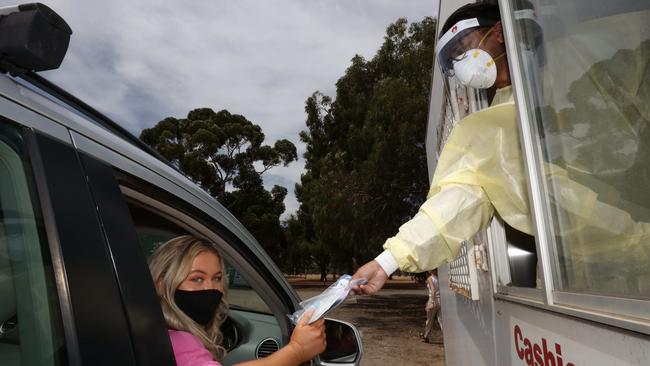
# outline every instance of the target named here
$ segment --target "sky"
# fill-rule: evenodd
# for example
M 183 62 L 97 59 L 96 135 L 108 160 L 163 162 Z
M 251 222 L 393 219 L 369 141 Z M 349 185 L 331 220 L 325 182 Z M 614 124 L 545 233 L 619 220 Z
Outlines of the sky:
M 299 205 L 293 192 L 304 170 L 304 146 L 297 135 L 305 128 L 304 101 L 316 90 L 335 97 L 335 83 L 344 73 L 355 53 L 370 59 L 382 43 L 386 27 L 400 17 L 406 17 L 411 23 L 436 14 L 438 0 L 180 0 L 40 0 L 65 18 L 73 32 L 68 52 L 60 69 L 41 74 L 116 121 L 135 135 L 166 117 L 184 118 L 193 108 L 209 107 L 217 111 L 225 109 L 234 114 L 240 114 L 261 127 L 266 136 L 265 143 L 271 145 L 278 139 L 288 139 L 297 145 L 299 160 L 286 167 L 274 168 L 263 175 L 266 188 L 277 184 L 288 188 L 284 218 L 296 211 Z M 0 6 L 13 5 L 15 1 L 0 0 Z

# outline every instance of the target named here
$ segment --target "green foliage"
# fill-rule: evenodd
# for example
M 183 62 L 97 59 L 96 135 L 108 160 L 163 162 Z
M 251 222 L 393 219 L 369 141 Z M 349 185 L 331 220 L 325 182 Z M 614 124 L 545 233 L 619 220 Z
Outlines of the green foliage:
M 427 18 L 409 25 L 403 18 L 387 27 L 384 42 L 374 57 L 369 61 L 358 55 L 354 56 L 344 75 L 336 82 L 336 99 L 316 92 L 305 101 L 306 129 L 299 134 L 306 147 L 306 170 L 296 188 L 296 195 L 301 204 L 300 209 L 281 226 L 278 218 L 284 211 L 283 201 L 288 191 L 276 185 L 270 192 L 263 188 L 261 175 L 275 166 L 288 164 L 297 159 L 296 147 L 289 140 L 278 140 L 273 146 L 263 145 L 264 135 L 259 127 L 242 116 L 204 108 L 191 111 L 185 119 L 166 118 L 153 127 L 142 132 L 140 138 L 175 165 L 187 176 L 224 204 L 253 234 L 277 263 L 288 273 L 300 273 L 313 268 L 314 263 L 322 276 L 332 271 L 352 272 L 355 266 L 368 260 L 379 252 L 384 241 L 395 233 L 400 225 L 411 217 L 424 199 L 428 186 L 424 145 L 435 40 L 435 20 Z
M 187 118 L 179 119 L 169 117 L 161 121 L 153 127 L 142 131 L 140 138 L 176 166 L 189 178 L 201 186 L 232 212 L 260 242 L 276 261 L 282 261 L 281 249 L 285 247 L 285 236 L 278 217 L 285 211 L 283 202 L 288 189 L 275 185 L 270 192 L 264 188 L 261 175 L 270 169 L 281 164 L 285 166 L 298 158 L 295 145 L 287 140 L 277 140 L 273 146 L 263 145 L 265 137 L 260 127 L 240 115 L 232 114 L 225 110 L 215 113 L 211 108 L 201 108 L 189 111 Z
M 300 138 L 306 145 L 306 171 L 296 189 L 296 195 L 301 204 L 299 211 L 288 223 L 292 233 L 288 238 L 290 246 L 298 251 L 308 251 L 316 262 L 322 275 L 330 270 L 352 272 L 355 266 L 377 255 L 385 239 L 395 234 L 399 226 L 413 215 L 424 199 L 428 188 L 425 145 L 424 146 L 435 41 L 435 20 L 426 18 L 420 22 L 409 24 L 403 18 L 388 26 L 383 44 L 370 62 L 358 55 L 352 58 L 350 66 L 336 84 L 336 100 L 317 92 L 309 97 L 305 104 L 307 130 L 301 132 Z

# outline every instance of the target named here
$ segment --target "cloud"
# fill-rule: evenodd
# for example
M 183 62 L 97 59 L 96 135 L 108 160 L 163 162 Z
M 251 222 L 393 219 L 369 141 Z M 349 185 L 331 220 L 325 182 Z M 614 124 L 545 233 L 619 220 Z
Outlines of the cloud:
M 183 117 L 193 108 L 210 107 L 216 110 L 227 109 L 232 113 L 241 114 L 262 127 L 269 144 L 280 138 L 292 140 L 303 151 L 297 135 L 304 127 L 304 102 L 316 89 L 333 96 L 337 79 L 342 76 L 355 53 L 370 59 L 382 43 L 386 26 L 401 16 L 415 22 L 435 12 L 437 2 L 429 0 L 313 0 L 241 1 L 213 0 L 173 1 L 167 0 L 84 0 L 43 1 L 65 18 L 74 31 L 68 55 L 60 69 L 44 73 L 45 76 L 115 120 L 135 135 L 167 116 Z M 289 190 L 285 217 L 297 208 L 292 186 L 299 180 L 304 164 L 302 160 L 287 167 L 277 168 L 265 176 L 265 185 L 278 181 Z

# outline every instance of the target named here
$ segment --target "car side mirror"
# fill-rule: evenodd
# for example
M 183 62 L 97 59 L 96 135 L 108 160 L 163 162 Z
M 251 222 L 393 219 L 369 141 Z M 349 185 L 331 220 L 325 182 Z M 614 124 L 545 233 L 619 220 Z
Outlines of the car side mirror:
M 358 331 L 354 325 L 338 320 L 326 318 L 325 321 L 327 346 L 325 351 L 319 355 L 318 360 L 320 365 L 326 366 L 329 365 L 335 365 L 339 366 L 346 365 L 359 365 L 363 353 L 362 342 Z

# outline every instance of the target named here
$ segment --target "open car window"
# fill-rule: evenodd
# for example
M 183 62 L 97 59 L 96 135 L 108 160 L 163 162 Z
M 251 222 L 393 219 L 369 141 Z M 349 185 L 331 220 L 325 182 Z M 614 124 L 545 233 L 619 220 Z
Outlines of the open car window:
M 139 242 L 147 260 L 153 252 L 158 246 L 171 239 L 177 236 L 191 234 L 188 230 L 173 222 L 159 213 L 154 212 L 152 209 L 146 208 L 134 201 L 129 201 L 128 206 L 135 224 Z M 268 306 L 249 284 L 244 275 L 237 270 L 236 264 L 230 263 L 226 260 L 226 268 L 229 285 L 228 286 L 228 301 L 231 308 L 246 311 L 252 311 L 267 314 L 273 314 Z

